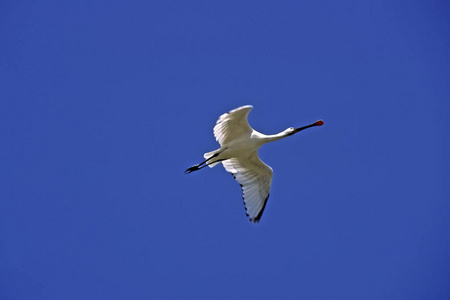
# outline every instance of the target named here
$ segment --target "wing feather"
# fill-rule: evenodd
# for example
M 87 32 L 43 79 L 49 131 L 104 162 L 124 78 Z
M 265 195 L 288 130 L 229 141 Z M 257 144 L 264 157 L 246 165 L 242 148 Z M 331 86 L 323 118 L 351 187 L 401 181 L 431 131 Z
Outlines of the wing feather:
M 257 152 L 254 152 L 248 157 L 231 158 L 222 162 L 225 169 L 232 174 L 241 186 L 242 190 L 242 195 L 247 215 L 250 221 L 256 223 L 260 220 L 268 199 L 270 192 L 271 184 L 273 176 L 273 170 L 258 158 Z
M 235 109 L 231 111 L 220 116 L 216 123 L 213 131 L 216 139 L 221 146 L 243 135 L 250 135 L 253 129 L 248 125 L 247 117 L 253 106 L 247 105 Z

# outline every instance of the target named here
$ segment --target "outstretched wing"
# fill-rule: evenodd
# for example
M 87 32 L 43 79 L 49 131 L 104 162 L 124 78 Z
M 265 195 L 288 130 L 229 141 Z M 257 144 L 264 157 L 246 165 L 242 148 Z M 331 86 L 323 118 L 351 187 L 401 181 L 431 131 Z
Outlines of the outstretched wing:
M 248 123 L 247 117 L 253 106 L 247 105 L 235 109 L 231 111 L 220 116 L 216 123 L 213 131 L 216 139 L 221 146 L 243 135 L 251 135 L 252 129 Z
M 249 218 L 250 222 L 256 223 L 260 220 L 269 196 L 273 174 L 273 172 L 271 168 L 259 159 L 256 150 L 248 157 L 231 158 L 222 162 L 225 169 L 232 174 L 241 186 L 242 190 L 242 195 L 247 215 Z

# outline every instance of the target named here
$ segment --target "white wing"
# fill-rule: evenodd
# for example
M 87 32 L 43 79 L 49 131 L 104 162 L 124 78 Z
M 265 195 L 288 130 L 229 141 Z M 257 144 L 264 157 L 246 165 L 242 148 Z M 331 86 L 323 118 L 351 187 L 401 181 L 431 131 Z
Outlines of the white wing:
M 256 150 L 248 158 L 242 157 L 229 159 L 222 162 L 224 168 L 234 176 L 241 186 L 243 195 L 242 194 L 247 215 L 250 221 L 256 223 L 260 220 L 269 196 L 273 174 L 273 172 L 271 168 L 259 159 Z
M 221 146 L 243 135 L 250 135 L 253 129 L 248 125 L 247 117 L 253 106 L 247 105 L 235 109 L 231 111 L 220 116 L 216 123 L 213 131 L 216 139 Z

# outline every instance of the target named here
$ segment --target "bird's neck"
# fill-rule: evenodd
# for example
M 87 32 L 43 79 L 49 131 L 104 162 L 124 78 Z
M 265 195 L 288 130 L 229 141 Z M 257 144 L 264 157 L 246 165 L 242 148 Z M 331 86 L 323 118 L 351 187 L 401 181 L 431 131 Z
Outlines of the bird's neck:
M 288 136 L 288 133 L 284 131 L 277 134 L 269 135 L 261 134 L 261 139 L 263 142 L 263 144 L 276 141 L 286 137 Z

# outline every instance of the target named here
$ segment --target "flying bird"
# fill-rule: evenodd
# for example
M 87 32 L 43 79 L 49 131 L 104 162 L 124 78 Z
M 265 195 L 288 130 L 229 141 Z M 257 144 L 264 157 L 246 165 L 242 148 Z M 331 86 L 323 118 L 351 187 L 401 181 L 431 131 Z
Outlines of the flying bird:
M 215 138 L 220 143 L 220 148 L 204 154 L 204 161 L 185 170 L 186 174 L 199 170 L 207 166 L 212 167 L 221 162 L 227 172 L 232 174 L 242 188 L 242 197 L 244 201 L 245 210 L 250 222 L 256 223 L 260 220 L 269 196 L 273 174 L 272 168 L 260 160 L 258 156 L 258 151 L 259 147 L 266 143 L 276 141 L 294 134 L 308 128 L 316 126 L 320 126 L 325 123 L 321 120 L 317 121 L 309 125 L 297 128 L 291 127 L 277 134 L 271 135 L 265 135 L 253 129 L 248 123 L 247 118 L 253 106 L 245 105 L 230 111 L 220 116 L 213 130 Z

